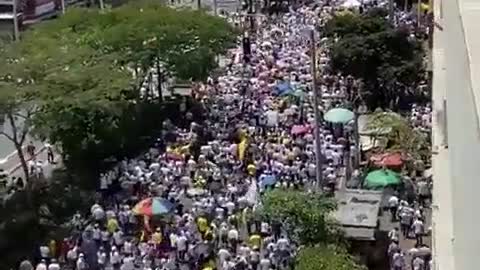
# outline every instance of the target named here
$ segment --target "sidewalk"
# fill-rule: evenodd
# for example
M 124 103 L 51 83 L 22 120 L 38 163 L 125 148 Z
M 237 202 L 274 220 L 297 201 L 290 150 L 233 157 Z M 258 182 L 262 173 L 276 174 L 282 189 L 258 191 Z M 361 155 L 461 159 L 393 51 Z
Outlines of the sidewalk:
M 434 47 L 432 53 L 433 70 L 432 109 L 432 147 L 433 189 L 432 222 L 432 248 L 433 270 L 455 270 L 454 259 L 453 238 L 454 240 L 453 224 L 452 181 L 450 172 L 449 155 L 448 145 L 445 101 L 447 97 L 446 91 L 445 46 L 445 36 L 443 32 L 438 29 L 434 29 Z M 440 1 L 434 1 L 434 8 L 435 20 L 439 23 L 443 25 L 443 21 Z

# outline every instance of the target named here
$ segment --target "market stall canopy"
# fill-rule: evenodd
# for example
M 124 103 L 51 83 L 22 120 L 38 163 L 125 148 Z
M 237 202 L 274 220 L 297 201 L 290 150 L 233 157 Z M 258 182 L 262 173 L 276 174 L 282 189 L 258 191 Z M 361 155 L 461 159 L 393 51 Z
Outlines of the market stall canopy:
M 360 142 L 361 150 L 364 151 L 368 151 L 374 148 L 379 148 L 377 147 L 384 148 L 387 146 L 388 140 L 387 138 L 381 137 L 374 137 L 370 136 L 360 135 Z
M 404 157 L 401 153 L 383 153 L 381 154 L 377 154 L 372 156 L 370 159 L 374 164 L 375 166 L 380 167 L 385 166 L 389 168 L 397 168 L 401 167 L 404 163 L 405 158 Z
M 385 169 L 379 169 L 381 170 L 376 170 L 369 173 L 366 177 L 365 182 L 365 186 L 368 188 L 382 188 L 387 186 L 398 185 L 402 182 L 399 175 L 395 172 L 391 170 Z
M 136 204 L 134 208 L 133 207 L 133 212 L 138 215 L 151 216 L 155 216 L 167 214 L 171 212 L 174 208 L 174 204 L 169 201 L 166 199 L 159 197 L 154 197 L 152 198 L 148 198 L 143 200 Z
M 325 121 L 333 123 L 345 124 L 353 120 L 354 118 L 354 113 L 351 111 L 347 109 L 341 108 L 336 108 L 329 110 L 324 116 Z
M 393 129 L 390 127 L 368 128 L 369 125 L 370 115 L 361 115 L 358 117 L 358 121 L 359 135 L 376 136 L 386 135 L 390 133 Z

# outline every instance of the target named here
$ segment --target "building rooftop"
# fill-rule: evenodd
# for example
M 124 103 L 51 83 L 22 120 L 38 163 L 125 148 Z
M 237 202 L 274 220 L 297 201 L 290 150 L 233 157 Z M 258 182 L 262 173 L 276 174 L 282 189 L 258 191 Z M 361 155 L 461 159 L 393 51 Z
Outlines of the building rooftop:
M 336 196 L 338 203 L 338 208 L 334 215 L 342 226 L 347 227 L 369 228 L 373 229 L 377 228 L 378 222 L 378 216 L 382 199 L 383 193 L 379 191 L 348 189 L 343 192 L 338 192 Z

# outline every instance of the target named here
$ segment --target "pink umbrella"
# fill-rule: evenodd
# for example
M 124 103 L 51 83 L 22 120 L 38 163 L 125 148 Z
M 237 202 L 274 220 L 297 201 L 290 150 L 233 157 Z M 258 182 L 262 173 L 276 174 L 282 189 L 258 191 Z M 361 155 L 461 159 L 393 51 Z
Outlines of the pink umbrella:
M 310 126 L 308 125 L 294 125 L 291 130 L 291 134 L 295 135 L 299 135 L 307 133 L 310 131 Z

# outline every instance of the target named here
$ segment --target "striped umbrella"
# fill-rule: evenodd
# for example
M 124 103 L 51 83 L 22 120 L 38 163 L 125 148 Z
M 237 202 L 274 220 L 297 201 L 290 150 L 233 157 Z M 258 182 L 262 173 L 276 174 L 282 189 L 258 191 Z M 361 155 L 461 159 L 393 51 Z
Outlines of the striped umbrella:
M 154 197 L 152 198 L 148 198 L 143 200 L 136 204 L 134 208 L 133 207 L 133 212 L 138 215 L 150 216 L 154 216 L 167 214 L 171 212 L 174 208 L 174 204 L 169 201 L 166 199 L 159 197 Z

